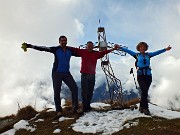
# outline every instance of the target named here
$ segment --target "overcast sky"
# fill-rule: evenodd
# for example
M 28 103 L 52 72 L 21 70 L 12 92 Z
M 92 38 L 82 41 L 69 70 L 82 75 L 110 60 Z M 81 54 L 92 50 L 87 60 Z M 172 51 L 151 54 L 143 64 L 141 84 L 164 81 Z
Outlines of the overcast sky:
M 107 41 L 125 45 L 130 49 L 134 51 L 136 46 L 140 41 L 146 41 L 149 45 L 149 52 L 164 48 L 171 44 L 172 50 L 156 57 L 152 58 L 151 62 L 153 77 L 153 81 L 149 92 L 152 102 L 164 107 L 170 108 L 172 106 L 175 108 L 180 108 L 180 84 L 179 82 L 180 70 L 180 0 L 146 0 L 142 1 L 134 0 L 112 0 L 110 1 L 100 0 L 29 0 L 0 0 L 0 87 L 0 116 L 16 113 L 18 108 L 17 101 L 21 107 L 28 105 L 35 105 L 38 110 L 51 105 L 53 101 L 53 94 L 51 78 L 51 71 L 54 58 L 51 53 L 40 52 L 30 49 L 25 54 L 20 47 L 23 42 L 39 45 L 50 46 L 58 45 L 58 39 L 60 35 L 66 35 L 68 39 L 68 45 L 78 46 L 90 40 L 97 42 L 97 29 L 100 25 L 106 28 Z M 132 75 L 129 74 L 130 68 L 134 66 L 134 59 L 128 55 L 125 57 L 110 54 L 111 64 L 116 75 L 123 83 L 123 89 L 130 89 L 135 88 Z M 71 58 L 71 71 L 76 81 L 80 81 L 80 58 Z M 98 62 L 97 68 L 96 83 L 96 88 L 105 78 Z M 101 18 L 101 24 L 97 23 Z

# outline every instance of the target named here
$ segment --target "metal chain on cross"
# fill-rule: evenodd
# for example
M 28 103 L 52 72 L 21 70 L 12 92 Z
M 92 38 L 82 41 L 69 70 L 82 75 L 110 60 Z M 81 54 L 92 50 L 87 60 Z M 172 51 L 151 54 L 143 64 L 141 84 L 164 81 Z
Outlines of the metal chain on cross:
M 124 105 L 123 98 L 122 85 L 120 79 L 118 79 L 115 75 L 109 60 L 109 55 L 107 54 L 102 58 L 101 59 L 101 65 L 102 69 L 104 72 L 106 77 L 108 88 L 109 97 L 111 104 L 116 103 L 123 107 Z M 106 37 L 105 28 L 103 27 L 99 27 L 97 32 L 98 34 L 98 43 L 99 51 L 102 51 L 110 49 L 114 47 L 114 43 L 111 43 L 106 41 Z M 125 54 L 127 53 L 120 51 L 122 50 L 117 50 L 112 52 L 112 53 L 117 54 L 123 56 L 127 55 Z

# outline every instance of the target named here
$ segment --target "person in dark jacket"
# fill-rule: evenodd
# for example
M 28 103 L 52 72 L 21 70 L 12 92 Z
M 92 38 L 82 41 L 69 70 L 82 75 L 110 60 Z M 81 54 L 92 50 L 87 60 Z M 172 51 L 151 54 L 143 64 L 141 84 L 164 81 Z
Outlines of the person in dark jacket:
M 72 109 L 74 113 L 77 113 L 78 105 L 78 88 L 76 83 L 74 79 L 69 70 L 70 68 L 70 60 L 71 56 L 78 56 L 65 46 L 67 45 L 67 38 L 64 36 L 60 36 L 59 39 L 59 43 L 60 45 L 52 47 L 38 46 L 26 43 L 24 43 L 23 42 L 22 47 L 26 52 L 26 48 L 31 48 L 36 50 L 41 51 L 49 52 L 54 54 L 54 62 L 52 70 L 52 77 L 54 93 L 54 99 L 57 116 L 61 116 L 62 115 L 62 111 L 60 95 L 61 89 L 62 81 L 68 86 L 72 94 Z
M 152 81 L 152 76 L 150 64 L 150 58 L 154 57 L 155 56 L 170 50 L 172 48 L 169 46 L 166 48 L 153 52 L 145 52 L 148 50 L 148 46 L 146 42 L 140 42 L 136 47 L 137 51 L 140 51 L 137 53 L 132 51 L 126 48 L 120 47 L 121 50 L 125 52 L 126 52 L 138 60 L 136 62 L 137 73 L 137 77 L 138 83 L 140 87 L 141 91 L 141 98 L 139 110 L 140 112 L 145 114 L 146 115 L 150 115 L 150 113 L 148 105 L 148 91 Z
M 112 50 L 105 50 L 101 52 L 97 51 L 94 51 L 94 46 L 92 42 L 90 41 L 88 41 L 86 47 L 86 49 L 82 49 L 71 47 L 68 48 L 78 54 L 81 58 L 82 59 L 81 66 L 81 71 L 80 69 L 81 75 L 81 87 L 82 91 L 81 95 L 82 97 L 83 111 L 86 112 L 90 111 L 91 109 L 90 105 L 93 94 L 95 83 L 95 77 L 96 71 L 95 73 L 96 68 L 97 60 L 101 58 L 106 54 L 107 54 L 116 49 L 118 49 L 116 45 Z

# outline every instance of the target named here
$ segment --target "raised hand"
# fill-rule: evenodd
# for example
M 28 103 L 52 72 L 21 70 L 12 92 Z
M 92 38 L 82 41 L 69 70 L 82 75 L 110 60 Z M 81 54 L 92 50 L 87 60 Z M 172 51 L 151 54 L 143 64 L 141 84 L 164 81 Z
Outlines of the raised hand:
M 114 50 L 117 50 L 121 47 L 117 44 L 114 45 Z
M 21 47 L 24 51 L 25 53 L 27 50 L 27 43 L 24 42 L 24 44 L 23 42 Z
M 169 45 L 166 49 L 165 47 L 166 51 L 169 51 L 172 47 Z

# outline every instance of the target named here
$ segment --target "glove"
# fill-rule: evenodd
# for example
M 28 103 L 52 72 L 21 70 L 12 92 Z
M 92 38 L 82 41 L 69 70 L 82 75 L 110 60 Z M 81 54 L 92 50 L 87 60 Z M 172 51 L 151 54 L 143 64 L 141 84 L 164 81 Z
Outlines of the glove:
M 31 48 L 31 44 L 28 44 L 24 42 L 22 45 L 22 47 L 21 47 L 24 51 L 25 53 L 27 50 L 27 48 Z
M 27 50 L 27 43 L 24 42 L 21 47 L 24 51 L 25 53 Z

